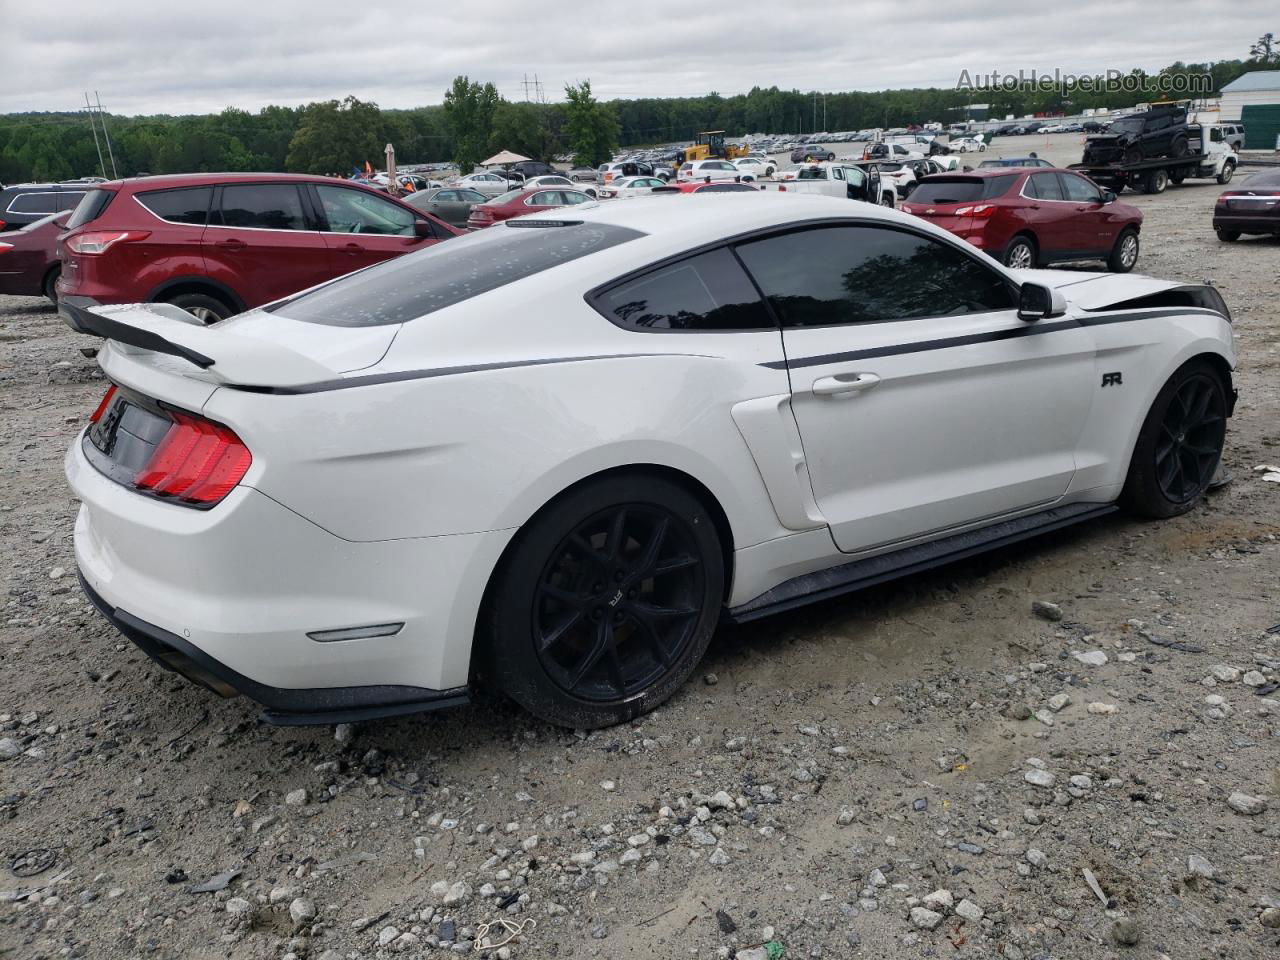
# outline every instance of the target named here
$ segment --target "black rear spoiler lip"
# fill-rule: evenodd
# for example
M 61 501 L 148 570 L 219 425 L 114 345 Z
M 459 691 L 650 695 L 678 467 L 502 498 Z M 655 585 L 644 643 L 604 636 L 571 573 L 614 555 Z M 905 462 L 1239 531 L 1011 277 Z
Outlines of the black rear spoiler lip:
M 85 332 L 104 338 L 155 352 L 176 356 L 204 369 L 214 366 L 214 360 L 194 350 L 172 342 L 162 336 L 98 314 L 87 308 L 68 302 L 64 299 L 59 305 L 59 310 L 68 314 L 74 325 Z

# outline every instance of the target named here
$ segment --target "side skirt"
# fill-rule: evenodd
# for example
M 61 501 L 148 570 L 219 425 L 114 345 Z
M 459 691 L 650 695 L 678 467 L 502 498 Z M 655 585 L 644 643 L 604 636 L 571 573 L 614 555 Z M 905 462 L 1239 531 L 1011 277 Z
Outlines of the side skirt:
M 1083 503 L 1062 506 L 929 542 L 796 577 L 743 604 L 728 610 L 729 617 L 737 622 L 746 622 L 839 595 L 867 588 L 887 581 L 933 568 L 1116 511 L 1116 505 Z

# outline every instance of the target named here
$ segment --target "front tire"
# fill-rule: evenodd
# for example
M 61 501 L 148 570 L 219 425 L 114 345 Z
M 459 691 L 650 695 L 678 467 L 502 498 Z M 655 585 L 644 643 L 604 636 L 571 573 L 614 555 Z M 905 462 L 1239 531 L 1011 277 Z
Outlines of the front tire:
M 1216 177 L 1218 183 L 1224 185 L 1230 182 L 1233 177 L 1235 165 L 1229 162 L 1224 164 L 1222 171 Z
M 522 529 L 491 584 L 481 638 L 481 663 L 495 685 L 527 710 L 550 723 L 577 728 L 595 728 L 625 722 L 660 705 L 682 685 L 704 655 L 720 616 L 724 585 L 724 564 L 720 541 L 710 514 L 687 490 L 666 478 L 638 475 L 591 480 L 550 504 Z
M 1225 439 L 1227 392 L 1221 375 L 1207 360 L 1195 359 L 1181 366 L 1160 390 L 1141 427 L 1119 503 L 1128 511 L 1142 517 L 1160 519 L 1176 516 L 1191 510 L 1208 488 L 1219 463 Z

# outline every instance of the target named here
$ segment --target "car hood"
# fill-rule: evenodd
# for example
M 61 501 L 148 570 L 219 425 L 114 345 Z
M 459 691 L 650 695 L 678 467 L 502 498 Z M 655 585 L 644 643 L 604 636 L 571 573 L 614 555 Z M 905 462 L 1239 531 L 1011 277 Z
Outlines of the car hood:
M 1119 274 L 1036 269 L 1016 271 L 1021 278 L 1046 286 L 1059 289 L 1072 306 L 1091 311 L 1101 310 L 1152 294 L 1185 286 L 1183 283 L 1134 274 Z

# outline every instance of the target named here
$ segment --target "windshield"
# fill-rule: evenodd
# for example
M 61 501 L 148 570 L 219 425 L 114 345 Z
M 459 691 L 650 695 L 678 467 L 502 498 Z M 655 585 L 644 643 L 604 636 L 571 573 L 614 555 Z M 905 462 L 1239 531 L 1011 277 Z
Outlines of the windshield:
M 614 225 L 540 220 L 521 220 L 510 225 L 496 226 L 439 243 L 426 249 L 374 265 L 271 307 L 271 311 L 293 320 L 342 327 L 363 327 L 404 323 L 464 301 L 532 275 L 645 235 L 639 231 Z
M 1134 117 L 1117 120 L 1112 124 L 1109 132 L 1113 134 L 1128 134 L 1141 133 L 1143 129 L 1143 121 L 1141 117 Z
M 959 178 L 952 177 L 935 179 L 931 178 L 920 182 L 910 196 L 910 203 L 915 204 L 937 204 L 960 203 L 991 199 L 1003 195 L 1018 175 Z

